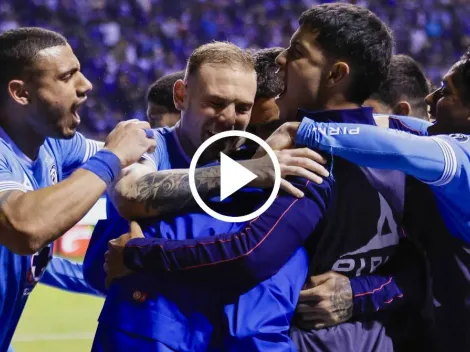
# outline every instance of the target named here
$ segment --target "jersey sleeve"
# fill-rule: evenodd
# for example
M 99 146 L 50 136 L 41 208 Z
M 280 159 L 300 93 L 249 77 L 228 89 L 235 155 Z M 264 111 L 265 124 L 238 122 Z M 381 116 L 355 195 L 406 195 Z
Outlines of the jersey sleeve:
M 168 156 L 167 145 L 164 137 L 158 130 L 154 130 L 154 137 L 156 141 L 156 145 L 155 149 L 153 153 L 147 153 L 143 154 L 141 161 L 157 170 L 157 171 L 162 169 L 161 164 L 168 161 Z
M 66 140 L 58 140 L 58 142 L 62 156 L 62 169 L 64 177 L 65 178 L 72 173 L 78 168 L 82 166 L 86 161 L 104 146 L 103 142 L 87 139 L 81 133 L 76 133 L 73 138 Z
M 71 292 L 84 294 L 97 295 L 101 296 L 101 294 L 93 288 L 85 281 L 83 273 L 83 265 L 80 263 L 75 263 L 64 258 L 54 257 L 48 265 L 43 277 L 41 279 L 41 283 L 50 286 Z
M 124 251 L 125 264 L 134 271 L 149 273 L 161 273 L 181 275 L 186 279 L 200 282 L 232 285 L 236 283 L 237 287 L 251 287 L 275 274 L 321 223 L 328 208 L 332 190 L 332 179 L 328 178 L 321 185 L 313 184 L 303 179 L 292 180 L 294 185 L 304 190 L 305 197 L 298 199 L 283 193 L 275 201 L 263 214 L 250 222 L 238 232 L 230 234 L 221 234 L 209 237 L 180 241 L 175 241 L 157 238 L 139 238 L 130 240 Z
M 355 277 L 350 279 L 353 296 L 353 314 L 356 315 L 384 310 L 393 310 L 402 307 L 418 307 L 425 301 L 427 285 L 426 276 L 426 264 L 424 255 L 418 249 L 411 240 L 406 238 L 401 240 L 397 251 L 389 262 L 384 265 L 374 274 Z
M 16 190 L 26 192 L 26 189 L 24 185 L 23 175 L 19 174 L 18 172 L 14 172 L 7 158 L 8 154 L 0 152 L 0 192 Z
M 415 177 L 424 182 L 436 185 L 444 185 L 450 181 L 455 174 L 456 161 L 452 151 L 452 147 L 447 140 L 439 136 L 434 137 L 418 136 L 401 131 L 393 130 L 366 125 L 339 123 L 319 123 L 305 117 L 298 130 L 296 138 L 296 144 L 323 151 L 343 158 L 361 166 L 385 169 L 398 170 Z

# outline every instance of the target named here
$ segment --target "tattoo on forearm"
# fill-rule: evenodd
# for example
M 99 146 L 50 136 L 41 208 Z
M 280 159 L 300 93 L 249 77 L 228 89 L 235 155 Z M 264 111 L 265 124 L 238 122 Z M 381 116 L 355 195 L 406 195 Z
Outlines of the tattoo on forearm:
M 142 177 L 136 184 L 136 200 L 140 203 L 145 205 L 147 211 L 156 210 L 160 213 L 166 213 L 176 211 L 195 204 L 195 202 L 190 190 L 188 170 L 170 170 L 155 172 Z M 195 182 L 199 195 L 203 198 L 213 191 L 219 189 L 220 185 L 220 167 L 208 167 L 195 170 Z
M 349 280 L 347 277 L 334 278 L 334 289 L 332 293 L 331 302 L 333 303 L 335 319 L 338 321 L 342 322 L 346 321 L 352 317 L 353 308 L 353 304 L 352 291 Z

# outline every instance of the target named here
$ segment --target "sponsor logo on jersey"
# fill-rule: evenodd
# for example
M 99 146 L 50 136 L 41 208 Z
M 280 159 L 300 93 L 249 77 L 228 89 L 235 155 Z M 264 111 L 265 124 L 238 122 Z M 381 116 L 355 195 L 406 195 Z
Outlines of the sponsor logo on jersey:
M 377 233 L 370 239 L 368 243 L 353 251 L 343 254 L 334 264 L 332 268 L 333 271 L 341 272 L 348 276 L 355 276 L 366 275 L 372 273 L 380 266 L 386 263 L 394 252 L 399 242 L 399 230 L 394 218 L 393 213 L 389 205 L 383 196 L 379 192 L 380 206 L 380 216 L 377 222 Z
M 327 135 L 331 136 L 343 134 L 350 135 L 358 135 L 360 132 L 360 127 L 356 127 L 352 128 L 348 127 L 327 127 L 329 128 L 321 127 L 312 127 L 312 132 L 318 131 L 320 133 L 324 135 Z

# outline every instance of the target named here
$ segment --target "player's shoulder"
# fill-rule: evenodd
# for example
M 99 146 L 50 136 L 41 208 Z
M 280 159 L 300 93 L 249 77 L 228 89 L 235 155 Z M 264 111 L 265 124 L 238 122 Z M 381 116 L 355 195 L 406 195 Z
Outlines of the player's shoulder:
M 60 139 L 61 138 L 54 138 L 48 137 L 45 141 L 44 146 L 48 151 L 52 151 L 54 155 L 59 156 L 67 155 L 69 153 L 77 149 L 86 148 L 86 139 L 80 132 L 76 132 L 73 137 Z
M 408 116 L 396 115 L 392 115 L 374 114 L 374 118 L 377 117 L 381 117 L 388 116 L 389 128 L 396 130 L 402 131 L 413 134 L 418 135 L 424 136 L 428 134 L 427 129 L 433 124 L 426 120 L 414 117 Z
M 153 129 L 154 133 L 154 137 L 156 141 L 157 145 L 156 152 L 162 152 L 170 142 L 173 137 L 174 139 L 174 127 L 161 127 Z
M 155 138 L 159 139 L 160 138 L 166 138 L 170 135 L 171 135 L 174 129 L 175 128 L 169 127 L 159 127 L 153 129 Z
M 168 146 L 173 135 L 174 128 L 165 127 L 153 128 L 154 136 L 155 141 L 156 139 L 156 146 L 155 150 L 151 153 L 146 153 L 142 156 L 146 163 L 149 163 L 149 165 L 157 170 L 168 169 Z
M 451 148 L 455 151 L 456 150 L 460 151 L 466 155 L 466 157 L 470 158 L 470 135 L 459 133 L 454 133 L 456 134 L 442 135 L 438 135 L 434 137 L 432 137 L 441 142 L 443 141 L 448 143 Z
M 0 160 L 5 164 L 12 164 L 16 163 L 19 159 L 23 159 L 27 162 L 28 159 L 26 157 L 14 144 L 7 140 L 1 137 L 0 138 Z

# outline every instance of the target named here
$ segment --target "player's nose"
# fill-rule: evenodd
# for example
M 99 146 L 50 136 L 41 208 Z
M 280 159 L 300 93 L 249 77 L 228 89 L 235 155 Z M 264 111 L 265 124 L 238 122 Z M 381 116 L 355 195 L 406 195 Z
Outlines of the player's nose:
M 218 119 L 218 123 L 225 126 L 226 128 L 230 128 L 235 125 L 236 121 L 236 109 L 234 104 L 230 104 L 219 114 Z
M 81 96 L 85 96 L 87 93 L 93 89 L 93 86 L 91 82 L 80 72 L 79 71 L 80 76 L 77 85 L 77 95 Z

